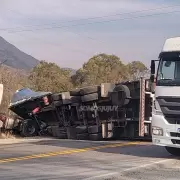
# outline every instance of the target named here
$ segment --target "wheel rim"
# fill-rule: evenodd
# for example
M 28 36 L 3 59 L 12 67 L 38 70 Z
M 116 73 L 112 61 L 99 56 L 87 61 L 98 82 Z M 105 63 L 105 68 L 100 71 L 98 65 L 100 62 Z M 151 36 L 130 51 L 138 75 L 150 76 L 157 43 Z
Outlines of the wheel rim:
M 30 125 L 32 126 L 28 126 L 27 130 L 29 134 L 31 134 L 35 133 L 35 129 L 36 130 L 34 126 Z

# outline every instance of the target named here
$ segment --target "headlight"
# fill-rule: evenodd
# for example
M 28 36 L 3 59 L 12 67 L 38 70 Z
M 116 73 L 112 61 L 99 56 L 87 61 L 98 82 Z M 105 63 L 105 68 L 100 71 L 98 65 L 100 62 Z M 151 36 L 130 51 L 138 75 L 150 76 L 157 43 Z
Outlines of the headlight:
M 159 127 L 152 127 L 152 134 L 154 135 L 163 136 L 163 129 Z

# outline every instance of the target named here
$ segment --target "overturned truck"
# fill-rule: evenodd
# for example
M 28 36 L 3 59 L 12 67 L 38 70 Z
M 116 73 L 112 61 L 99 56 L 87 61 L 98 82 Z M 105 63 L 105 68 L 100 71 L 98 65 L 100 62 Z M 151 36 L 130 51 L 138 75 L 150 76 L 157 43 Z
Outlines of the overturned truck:
M 88 139 L 92 140 L 113 139 L 122 139 L 151 138 L 151 112 L 153 95 L 151 92 L 151 87 L 148 80 L 142 79 L 139 81 L 125 82 L 117 84 L 105 83 L 95 86 L 86 87 L 66 92 L 58 93 L 54 94 L 50 92 L 35 92 L 27 88 L 17 91 L 12 98 L 9 108 L 15 113 L 23 119 L 17 125 L 22 136 L 32 136 L 50 133 L 53 137 L 84 140 Z

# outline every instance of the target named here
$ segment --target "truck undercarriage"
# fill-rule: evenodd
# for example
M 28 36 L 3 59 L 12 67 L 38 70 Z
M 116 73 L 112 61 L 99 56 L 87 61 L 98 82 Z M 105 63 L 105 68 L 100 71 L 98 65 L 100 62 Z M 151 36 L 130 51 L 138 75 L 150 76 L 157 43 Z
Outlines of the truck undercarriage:
M 113 139 L 151 139 L 151 112 L 153 95 L 151 92 L 149 81 L 142 78 L 139 81 L 135 81 L 119 83 L 117 84 L 105 83 L 95 86 L 85 87 L 80 89 L 76 89 L 68 92 L 57 93 L 55 94 L 47 92 L 35 92 L 26 88 L 15 93 L 10 104 L 9 109 L 21 117 L 21 121 L 12 128 L 18 130 L 22 136 L 33 136 L 45 134 L 60 138 L 77 139 L 81 140 L 88 139 L 92 140 Z

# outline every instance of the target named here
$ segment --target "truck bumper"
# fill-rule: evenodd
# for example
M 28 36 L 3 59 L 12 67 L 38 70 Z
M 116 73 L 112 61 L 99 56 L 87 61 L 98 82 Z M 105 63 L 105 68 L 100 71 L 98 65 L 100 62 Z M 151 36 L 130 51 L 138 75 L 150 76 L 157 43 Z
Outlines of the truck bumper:
M 163 115 L 152 114 L 152 130 L 154 126 L 155 127 L 162 128 L 163 132 L 163 135 L 157 135 L 153 134 L 153 130 L 152 133 L 152 141 L 154 145 L 163 146 L 173 147 L 180 148 L 180 124 L 171 124 L 165 119 Z

